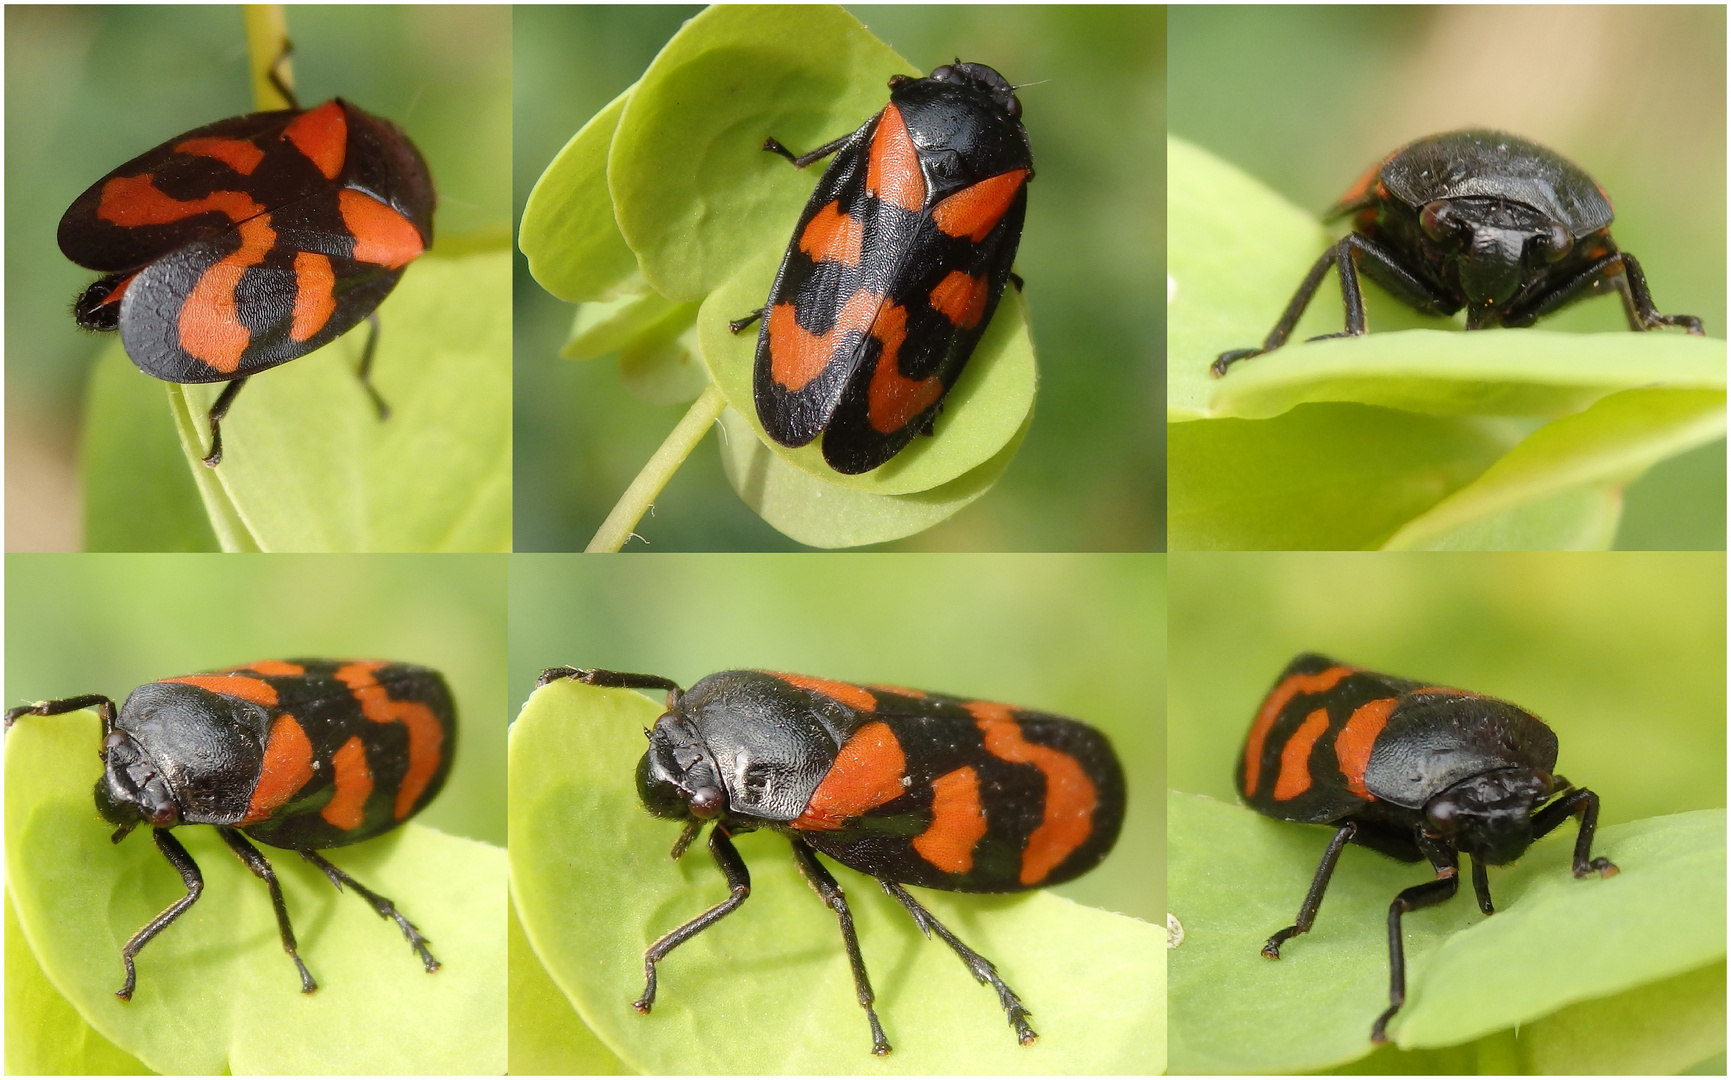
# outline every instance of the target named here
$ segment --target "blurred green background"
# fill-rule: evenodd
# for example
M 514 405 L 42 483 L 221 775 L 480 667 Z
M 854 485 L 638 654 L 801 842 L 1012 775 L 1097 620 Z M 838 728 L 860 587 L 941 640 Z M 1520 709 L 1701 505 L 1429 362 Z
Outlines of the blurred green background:
M 506 555 L 314 555 L 124 554 L 13 555 L 5 559 L 5 700 L 6 705 L 99 692 L 119 702 L 136 686 L 156 679 L 270 658 L 310 656 L 404 660 L 432 667 L 444 674 L 456 699 L 459 727 L 457 756 L 443 792 L 416 820 L 447 832 L 503 846 L 506 839 Z M 98 747 L 91 746 L 91 781 L 99 775 Z
M 75 550 L 81 545 L 77 453 L 83 389 L 91 362 L 111 338 L 81 332 L 69 317 L 71 302 L 95 276 L 61 256 L 54 238 L 59 219 L 75 198 L 108 171 L 176 134 L 226 117 L 254 111 L 241 9 L 237 6 L 27 7 L 6 9 L 5 239 L 6 547 L 9 551 Z M 511 9 L 500 6 L 295 6 L 286 12 L 297 95 L 308 105 L 339 95 L 404 127 L 427 159 L 441 196 L 435 223 L 436 249 L 477 234 L 506 235 L 509 223 Z
M 1511 700 L 1544 719 L 1560 736 L 1559 772 L 1602 796 L 1601 824 L 1726 805 L 1726 562 L 1720 553 L 1191 553 L 1170 555 L 1169 787 L 1235 802 L 1232 771 L 1255 710 L 1289 660 L 1310 650 L 1392 675 L 1430 680 Z
M 1415 137 L 1467 126 L 1491 126 L 1528 136 L 1574 160 L 1612 195 L 1617 215 L 1612 231 L 1619 245 L 1639 257 L 1661 311 L 1699 315 L 1710 337 L 1726 337 L 1726 7 L 1400 6 L 1175 6 L 1170 14 L 1170 131 L 1242 168 L 1319 217 L 1365 169 Z M 1617 548 L 1724 548 L 1727 445 L 1722 441 L 1663 463 L 1629 488 Z M 1620 301 L 1607 297 L 1577 304 L 1544 323 L 1550 329 L 1628 331 Z
M 808 555 L 797 558 L 755 555 L 665 555 L 647 561 L 522 554 L 512 556 L 510 691 L 514 716 L 545 667 L 565 665 L 657 673 L 688 687 L 708 673 L 735 668 L 766 668 L 860 682 L 882 682 L 1013 703 L 1081 718 L 1109 734 L 1126 769 L 1129 793 L 1126 826 L 1115 851 L 1099 869 L 1054 891 L 1080 901 L 1157 922 L 1163 910 L 1165 827 L 1161 783 L 1164 755 L 1165 564 L 1161 555 Z
M 988 62 L 1027 88 L 1020 93 L 1039 174 L 1016 267 L 1026 280 L 1041 377 L 1033 426 L 1006 475 L 987 496 L 935 528 L 888 547 L 910 550 L 1152 550 L 1164 547 L 1164 313 L 1157 292 L 1164 249 L 1165 12 L 1161 7 L 858 6 L 850 9 L 879 37 L 923 71 L 957 58 Z M 649 405 L 624 390 L 613 359 L 573 362 L 557 357 L 576 312 L 538 287 L 518 254 L 516 277 L 516 550 L 579 550 L 686 408 Z M 521 6 L 515 10 L 514 204 L 517 217 L 540 172 L 589 117 L 634 81 L 695 7 Z M 685 463 L 639 527 L 658 550 L 798 550 L 739 501 L 724 478 L 717 452 L 706 443 Z

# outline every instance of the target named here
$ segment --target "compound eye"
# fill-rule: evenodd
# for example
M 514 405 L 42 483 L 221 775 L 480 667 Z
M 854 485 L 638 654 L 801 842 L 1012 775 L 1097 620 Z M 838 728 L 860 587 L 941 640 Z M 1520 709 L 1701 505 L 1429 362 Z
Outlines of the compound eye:
M 1425 811 L 1428 821 L 1437 832 L 1447 835 L 1455 830 L 1459 807 L 1451 801 L 1435 801 L 1427 806 Z
M 941 66 L 930 73 L 929 78 L 940 81 L 944 81 L 950 79 L 954 74 L 955 70 L 953 66 L 945 64 Z
M 1022 114 L 1022 107 L 1018 98 L 1012 95 L 1009 99 L 1007 110 L 1012 119 L 1019 119 Z
M 1440 241 L 1453 234 L 1459 226 L 1451 205 L 1447 200 L 1436 200 L 1425 205 L 1420 214 L 1420 226 L 1431 239 Z
M 693 816 L 700 819 L 708 819 L 716 817 L 723 811 L 725 803 L 724 795 L 718 788 L 706 786 L 695 789 L 688 801 L 688 807 Z
M 1547 262 L 1557 262 L 1569 253 L 1573 245 L 1573 236 L 1563 225 L 1552 223 L 1547 233 L 1541 236 L 1545 249 L 1545 258 Z

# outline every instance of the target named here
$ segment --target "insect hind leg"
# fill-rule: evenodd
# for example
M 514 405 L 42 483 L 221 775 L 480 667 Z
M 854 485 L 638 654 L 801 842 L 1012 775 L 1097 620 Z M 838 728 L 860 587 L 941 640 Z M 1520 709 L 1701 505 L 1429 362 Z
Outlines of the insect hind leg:
M 926 910 L 902 885 L 887 879 L 878 878 L 880 886 L 907 909 L 923 933 L 929 937 L 934 932 L 955 952 L 977 981 L 996 990 L 1009 1022 L 1017 1034 L 1018 1041 L 1025 1046 L 1037 1040 L 1037 1034 L 1026 1021 L 1030 1013 L 1013 990 L 1001 979 L 992 963 L 970 948 Z
M 428 939 L 399 911 L 391 900 L 369 889 L 313 850 L 300 850 L 299 854 L 323 873 L 339 891 L 346 885 L 370 904 L 378 915 L 395 922 L 421 960 L 426 971 L 432 974 L 440 969 L 440 965 L 427 948 Z

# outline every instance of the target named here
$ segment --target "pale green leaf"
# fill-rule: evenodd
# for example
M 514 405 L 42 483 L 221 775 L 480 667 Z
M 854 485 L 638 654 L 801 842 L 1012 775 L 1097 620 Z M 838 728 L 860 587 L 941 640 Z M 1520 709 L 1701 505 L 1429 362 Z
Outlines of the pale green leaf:
M 91 1028 L 45 976 L 24 938 L 9 892 L 4 899 L 5 937 L 5 1072 L 10 1075 L 149 1075 L 150 1070 Z
M 635 256 L 618 231 L 607 185 L 606 166 L 609 146 L 633 87 L 624 91 L 580 129 L 553 160 L 532 189 L 523 211 L 519 241 L 534 278 L 552 294 L 566 301 L 605 301 L 643 290 Z
M 527 939 L 513 903 L 510 907 L 509 926 L 510 968 L 510 1034 L 509 1071 L 511 1075 L 618 1075 L 632 1073 L 587 1026 L 542 967 Z
M 784 840 L 769 831 L 744 835 L 736 844 L 752 871 L 752 894 L 742 910 L 682 945 L 660 965 L 659 995 L 652 1013 L 639 1016 L 629 1005 L 643 990 L 642 951 L 651 941 L 726 896 L 722 878 L 700 844 L 676 864 L 666 856 L 680 826 L 648 816 L 639 805 L 632 777 L 644 746 L 642 731 L 663 710 L 647 696 L 560 681 L 534 693 L 511 730 L 512 880 L 524 927 L 542 964 L 594 1031 L 631 1067 L 656 1073 L 972 1073 L 1001 1074 L 1156 1073 L 1164 1066 L 1163 937 L 1154 926 L 1043 893 L 1017 897 L 964 896 L 919 890 L 920 899 L 960 937 L 989 958 L 1031 1009 L 1039 1042 L 1019 1047 L 993 994 L 976 984 L 942 943 L 923 939 L 905 912 L 865 878 L 839 867 L 893 1054 L 875 1059 L 834 919 L 795 870 Z
M 321 988 L 304 996 L 292 964 L 283 953 L 266 888 L 231 853 L 212 829 L 188 825 L 175 833 L 201 867 L 206 889 L 201 899 L 139 954 L 136 996 L 128 1003 L 114 996 L 123 978 L 120 945 L 186 890 L 143 828 L 115 846 L 92 804 L 91 787 L 99 772 L 100 723 L 92 712 L 21 719 L 6 736 L 5 821 L 8 884 L 27 943 L 53 985 L 102 1036 L 160 1073 L 500 1073 L 506 1066 L 506 871 L 504 850 L 409 823 L 383 838 L 331 852 L 331 861 L 394 901 L 427 935 L 443 970 L 426 974 L 393 924 L 383 921 L 359 898 L 337 893 L 316 869 L 285 851 L 265 849 L 279 875 L 304 959 Z

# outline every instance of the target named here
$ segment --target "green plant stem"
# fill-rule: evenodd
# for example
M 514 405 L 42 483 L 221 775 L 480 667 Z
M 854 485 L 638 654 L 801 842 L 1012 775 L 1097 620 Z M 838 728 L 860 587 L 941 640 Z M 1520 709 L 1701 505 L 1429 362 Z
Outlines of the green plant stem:
M 587 546 L 585 552 L 618 552 L 631 536 L 637 523 L 648 510 L 656 497 L 720 415 L 727 402 L 720 390 L 712 383 L 703 392 L 634 479 Z
M 284 85 L 293 88 L 292 66 L 284 54 L 288 44 L 284 6 L 279 4 L 250 4 L 243 7 L 255 103 L 260 110 L 288 109 L 291 105 L 270 81 L 269 75 L 273 65 L 277 65 L 277 75 Z

